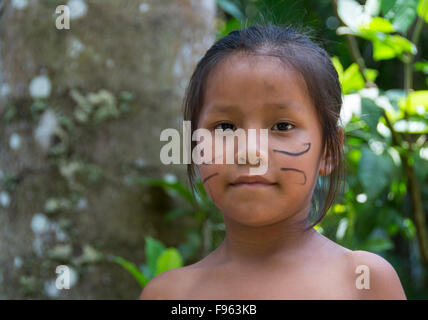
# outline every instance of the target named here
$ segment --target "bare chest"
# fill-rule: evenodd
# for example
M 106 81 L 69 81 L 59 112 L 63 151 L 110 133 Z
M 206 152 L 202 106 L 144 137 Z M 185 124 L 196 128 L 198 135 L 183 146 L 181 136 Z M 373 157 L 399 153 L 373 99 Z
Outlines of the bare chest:
M 187 285 L 181 287 L 181 292 L 177 292 L 177 299 L 184 299 L 197 300 L 201 299 L 214 300 L 238 300 L 242 299 L 249 300 L 274 300 L 305 299 L 358 299 L 358 291 L 352 278 L 342 271 L 336 268 L 330 269 L 325 267 L 317 269 L 315 268 L 303 268 L 293 272 L 266 270 L 262 270 L 256 273 L 236 270 L 232 271 L 228 270 L 198 270 L 188 274 Z

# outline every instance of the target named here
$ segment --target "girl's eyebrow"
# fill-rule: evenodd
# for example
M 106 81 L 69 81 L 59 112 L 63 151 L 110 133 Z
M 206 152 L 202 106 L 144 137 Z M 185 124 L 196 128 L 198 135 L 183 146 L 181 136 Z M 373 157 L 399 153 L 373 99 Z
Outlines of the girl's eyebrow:
M 290 102 L 283 103 L 279 103 L 273 102 L 275 103 L 268 103 L 264 105 L 264 106 L 272 108 L 287 110 L 288 110 L 292 109 L 296 111 L 302 108 L 299 104 L 297 104 Z

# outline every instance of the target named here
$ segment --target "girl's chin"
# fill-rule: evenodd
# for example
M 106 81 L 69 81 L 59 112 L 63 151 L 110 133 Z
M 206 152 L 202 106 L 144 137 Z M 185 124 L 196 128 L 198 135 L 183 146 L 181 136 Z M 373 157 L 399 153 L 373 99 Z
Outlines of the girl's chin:
M 245 204 L 239 205 L 228 205 L 228 211 L 224 213 L 225 220 L 228 217 L 240 223 L 245 224 L 260 224 L 260 225 L 272 223 L 282 218 L 278 216 L 278 212 L 284 211 L 279 208 L 276 210 L 272 203 L 266 203 L 260 204 L 260 200 L 257 204 L 249 202 Z
M 223 196 L 223 201 L 228 201 L 229 205 L 238 206 L 250 209 L 258 207 L 263 208 L 264 211 L 266 208 L 271 207 L 278 199 L 282 199 L 281 202 L 283 203 L 287 195 L 276 185 L 272 186 L 264 186 L 260 187 L 254 186 L 231 186 Z

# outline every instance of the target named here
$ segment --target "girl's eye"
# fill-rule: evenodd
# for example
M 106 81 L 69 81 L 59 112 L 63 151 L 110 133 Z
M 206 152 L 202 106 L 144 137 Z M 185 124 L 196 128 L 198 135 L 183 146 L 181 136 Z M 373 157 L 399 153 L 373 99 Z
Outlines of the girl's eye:
M 273 128 L 273 130 L 276 126 L 277 128 L 277 130 L 284 131 L 288 131 L 290 130 L 295 126 L 287 122 L 280 122 L 276 124 L 275 124 Z
M 228 123 L 221 123 L 217 124 L 214 128 L 215 129 L 222 129 L 224 131 L 228 129 L 234 130 L 233 127 L 236 127 L 232 124 Z M 222 126 L 219 128 L 217 127 Z

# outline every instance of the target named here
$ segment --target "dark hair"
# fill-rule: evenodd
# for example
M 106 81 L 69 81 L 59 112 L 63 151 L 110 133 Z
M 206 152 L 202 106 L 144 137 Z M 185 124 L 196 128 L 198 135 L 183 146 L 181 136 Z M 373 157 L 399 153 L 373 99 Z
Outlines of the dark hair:
M 257 24 L 252 26 L 233 31 L 213 44 L 197 64 L 186 91 L 184 101 L 184 120 L 190 120 L 192 124 L 198 123 L 200 113 L 203 103 L 207 79 L 210 72 L 228 57 L 236 53 L 267 55 L 278 57 L 283 63 L 297 71 L 302 75 L 322 126 L 322 150 L 325 150 L 328 161 L 334 168 L 329 176 L 323 177 L 319 176 L 313 196 L 311 210 L 308 217 L 314 215 L 316 220 L 308 229 L 318 224 L 335 201 L 339 191 L 343 191 L 344 166 L 343 161 L 343 155 L 339 132 L 340 111 L 342 103 L 342 93 L 338 75 L 327 52 L 303 31 L 298 31 L 294 26 L 281 26 L 269 24 Z M 193 195 L 195 188 L 195 172 L 194 163 L 187 165 L 187 173 Z M 195 146 L 196 142 L 192 140 L 191 149 Z M 191 134 L 196 129 L 192 125 Z M 320 212 L 322 202 L 322 211 Z

